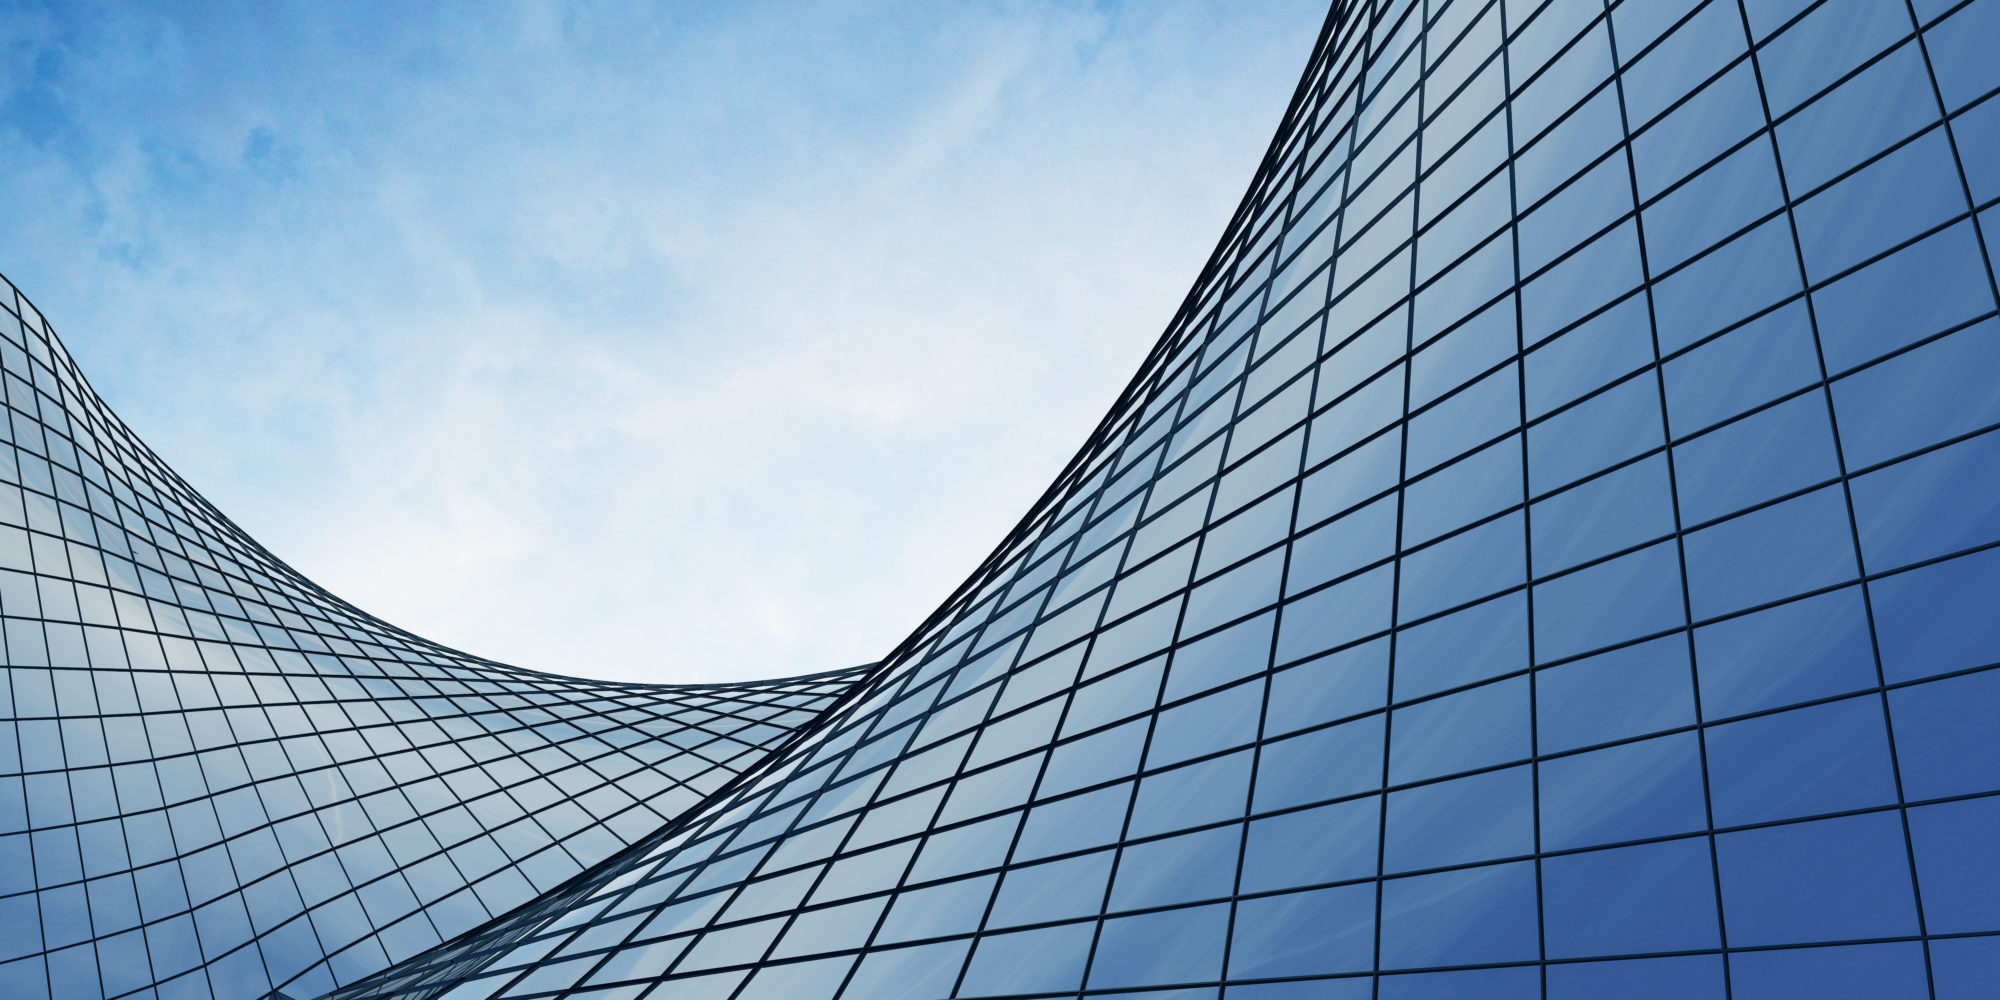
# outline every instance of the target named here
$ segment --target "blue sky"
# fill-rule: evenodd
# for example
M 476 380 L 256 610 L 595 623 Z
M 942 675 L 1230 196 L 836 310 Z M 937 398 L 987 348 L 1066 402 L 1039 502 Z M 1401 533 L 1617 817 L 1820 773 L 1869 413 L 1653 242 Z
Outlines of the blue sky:
M 0 268 L 34 298 L 110 403 L 199 489 L 285 560 L 353 603 L 441 642 L 525 666 L 598 677 L 701 682 L 831 669 L 880 657 L 947 595 L 1066 462 L 1171 315 L 1261 156 L 1325 10 L 1322 2 L 715 4 L 28 4 L 0 0 Z

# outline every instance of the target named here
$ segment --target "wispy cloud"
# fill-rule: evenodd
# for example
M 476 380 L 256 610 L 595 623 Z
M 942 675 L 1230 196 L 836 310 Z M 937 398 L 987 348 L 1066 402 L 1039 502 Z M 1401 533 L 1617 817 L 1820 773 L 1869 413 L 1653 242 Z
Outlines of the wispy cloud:
M 38 300 L 108 399 L 182 472 L 284 559 L 357 604 L 437 640 L 525 666 L 604 677 L 696 681 L 829 669 L 882 655 L 971 569 L 1066 460 L 1171 314 L 1254 166 L 1324 10 L 1318 3 L 758 6 L 472 5 L 444 12 L 397 4 L 19 10 L 0 21 L 0 266 Z

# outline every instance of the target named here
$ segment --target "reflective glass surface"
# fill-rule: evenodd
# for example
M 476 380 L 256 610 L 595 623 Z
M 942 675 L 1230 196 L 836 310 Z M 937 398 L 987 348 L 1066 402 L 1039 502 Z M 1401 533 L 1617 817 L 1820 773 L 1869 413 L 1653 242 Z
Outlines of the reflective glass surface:
M 357 980 L 528 903 L 633 844 L 718 791 L 811 720 L 865 671 L 729 686 L 609 684 L 541 674 L 467 656 L 400 631 L 324 593 L 249 539 L 169 470 L 101 403 L 34 306 L 0 282 L 0 371 L 7 409 L 0 448 L 0 630 L 8 679 L 0 693 L 0 988 L 7 997 L 253 999 L 274 989 L 309 997 Z
M 2000 726 L 2000 324 L 1989 239 L 2000 217 L 1999 0 L 1381 0 L 1335 5 L 1261 168 L 1174 321 L 1076 458 L 991 556 L 916 632 L 866 673 L 719 692 L 621 688 L 618 698 L 769 705 L 799 733 L 682 806 L 661 809 L 581 875 L 515 864 L 534 891 L 352 978 L 334 964 L 298 996 L 493 998 L 1371 997 L 1985 997 L 2000 985 Z M 99 822 L 135 810 L 197 845 L 246 835 L 222 792 L 261 778 L 216 778 L 195 716 L 255 701 L 278 742 L 313 733 L 331 759 L 381 777 L 342 776 L 361 818 L 380 826 L 440 804 L 375 814 L 374 793 L 427 780 L 391 767 L 371 728 L 452 717 L 440 684 L 546 684 L 504 705 L 594 739 L 643 714 L 591 685 L 451 658 L 320 596 L 228 529 L 151 459 L 135 501 L 66 444 L 109 418 L 57 391 L 77 381 L 35 319 L 15 342 L 43 355 L 9 366 L 8 399 L 43 400 L 39 425 L 13 405 L 25 529 L 10 544 L 29 656 L 55 657 L 63 614 L 94 620 L 41 587 L 35 567 L 119 535 L 91 522 L 99 491 L 171 556 L 122 555 L 132 579 L 90 580 L 115 612 L 185 606 L 212 567 L 182 550 L 239 552 L 221 594 L 272 586 L 286 602 L 232 595 L 229 614 L 154 626 L 200 653 L 233 643 L 243 667 L 116 660 L 176 703 L 116 702 L 15 653 L 15 592 L 3 589 L 21 770 L 0 919 L 42 940 L 20 966 L 57 996 L 128 995 L 165 978 L 90 981 L 114 932 L 194 968 L 208 939 L 251 941 L 261 903 L 205 912 L 188 886 L 242 885 L 277 870 L 305 893 L 312 866 L 230 841 L 228 878 L 180 849 L 172 875 L 98 887 Z M 320 850 L 327 871 L 399 873 L 393 889 L 355 891 L 343 925 L 359 941 L 435 892 L 386 835 L 379 849 Z M 110 717 L 135 714 L 160 788 L 126 806 Z M 295 716 L 248 674 L 319 681 Z M 330 626 L 377 668 L 334 688 L 323 660 L 355 657 Z M 459 832 L 520 850 L 468 803 Z M 536 751 L 497 735 L 486 771 Z M 191 794 L 214 814 L 199 828 L 173 810 Z M 161 712 L 188 730 L 153 734 Z

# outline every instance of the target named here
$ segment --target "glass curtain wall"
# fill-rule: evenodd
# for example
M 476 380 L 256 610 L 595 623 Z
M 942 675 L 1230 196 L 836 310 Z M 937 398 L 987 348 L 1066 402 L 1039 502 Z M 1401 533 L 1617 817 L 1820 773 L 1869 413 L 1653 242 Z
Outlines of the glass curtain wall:
M 1990 997 L 2000 979 L 2000 603 L 2000 329 L 1990 242 L 2000 221 L 2000 0 L 1380 0 L 1335 5 L 1259 171 L 1172 324 L 1068 468 L 980 568 L 914 634 L 855 682 L 799 689 L 847 692 L 773 751 L 595 866 L 509 912 L 329 993 L 332 998 L 723 1000 L 1111 996 L 1226 999 Z

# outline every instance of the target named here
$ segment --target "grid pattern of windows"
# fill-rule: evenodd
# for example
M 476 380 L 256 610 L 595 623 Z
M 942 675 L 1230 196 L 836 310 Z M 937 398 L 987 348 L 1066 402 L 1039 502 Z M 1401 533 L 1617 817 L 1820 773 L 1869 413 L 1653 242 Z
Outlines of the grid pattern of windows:
M 1989 242 L 2000 219 L 2000 0 L 1375 0 L 1337 5 L 1252 189 L 1176 320 L 1080 455 L 983 567 L 847 701 L 722 794 L 538 903 L 334 996 L 719 1000 L 1094 996 L 1200 998 L 1988 997 L 2000 981 L 2000 671 L 2000 327 Z
M 256 545 L 177 478 L 102 405 L 35 308 L 0 278 L 0 632 L 6 675 L 0 686 L 0 993 L 10 997 L 256 1000 L 276 987 L 307 997 L 359 979 L 533 900 L 644 837 L 722 788 L 834 702 L 866 669 L 725 687 L 610 684 L 539 674 L 469 657 L 398 631 L 322 592 Z
M 1356 0 L 1335 5 L 1259 173 L 1175 320 L 1081 452 L 980 569 L 880 665 L 787 681 L 699 688 L 586 683 L 473 659 L 390 628 L 303 581 L 201 500 L 103 408 L 33 308 L 0 282 L 0 629 L 8 675 L 0 733 L 0 977 L 10 996 L 253 999 L 257 997 L 652 1000 L 1136 996 L 1187 999 L 1989 997 L 2000 977 L 2000 470 L 2000 316 L 1989 238 L 2000 223 L 2000 0 Z

